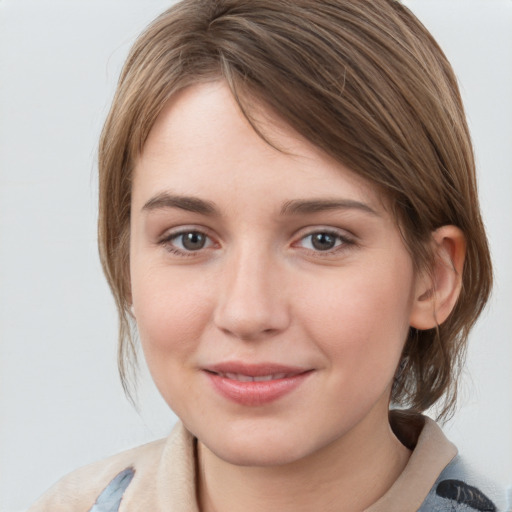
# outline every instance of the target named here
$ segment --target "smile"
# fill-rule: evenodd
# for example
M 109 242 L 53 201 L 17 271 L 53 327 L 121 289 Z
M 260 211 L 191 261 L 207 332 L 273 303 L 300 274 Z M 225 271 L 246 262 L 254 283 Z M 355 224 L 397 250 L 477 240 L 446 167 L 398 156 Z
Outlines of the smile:
M 262 382 L 282 379 L 294 376 L 289 374 L 283 373 L 272 374 L 259 376 L 254 376 L 242 374 L 234 373 L 218 373 L 219 376 L 225 378 L 241 382 Z
M 238 363 L 225 363 L 204 369 L 204 371 L 214 390 L 222 397 L 243 406 L 261 406 L 275 401 L 289 394 L 299 387 L 314 371 L 300 368 L 285 367 L 271 364 L 255 365 L 249 365 Z

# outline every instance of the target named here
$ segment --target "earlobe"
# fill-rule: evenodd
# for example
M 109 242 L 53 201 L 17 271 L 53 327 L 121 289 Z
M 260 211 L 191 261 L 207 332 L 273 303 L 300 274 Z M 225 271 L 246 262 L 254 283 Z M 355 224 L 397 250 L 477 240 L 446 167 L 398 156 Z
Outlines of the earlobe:
M 434 248 L 435 261 L 431 274 L 426 272 L 417 278 L 416 293 L 410 319 L 410 325 L 419 330 L 431 329 L 443 323 L 454 308 L 460 293 L 462 282 L 462 277 L 466 248 L 465 234 L 457 227 L 450 224 L 439 228 L 432 233 L 432 241 Z

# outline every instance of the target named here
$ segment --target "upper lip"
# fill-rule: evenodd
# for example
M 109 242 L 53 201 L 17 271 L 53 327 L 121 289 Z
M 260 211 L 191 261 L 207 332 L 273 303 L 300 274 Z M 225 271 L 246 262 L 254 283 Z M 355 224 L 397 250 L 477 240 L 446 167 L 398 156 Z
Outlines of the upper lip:
M 287 377 L 300 374 L 310 370 L 309 368 L 285 365 L 267 362 L 258 364 L 235 361 L 228 361 L 206 366 L 203 370 L 218 374 L 234 374 L 243 375 L 251 377 L 259 377 L 273 375 L 282 375 Z

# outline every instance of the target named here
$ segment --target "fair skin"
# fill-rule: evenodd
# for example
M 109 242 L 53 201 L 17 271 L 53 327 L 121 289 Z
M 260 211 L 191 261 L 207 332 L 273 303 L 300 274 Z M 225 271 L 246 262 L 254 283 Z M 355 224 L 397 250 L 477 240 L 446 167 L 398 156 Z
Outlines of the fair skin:
M 156 122 L 135 167 L 132 194 L 130 268 L 133 308 L 149 370 L 164 399 L 198 440 L 199 498 L 202 512 L 262 511 L 363 511 L 386 492 L 404 468 L 410 454 L 389 429 L 388 408 L 392 381 L 410 325 L 427 329 L 448 316 L 458 293 L 459 282 L 453 269 L 463 260 L 463 239 L 457 229 L 446 225 L 433 236 L 441 256 L 433 277 L 416 273 L 397 226 L 376 188 L 316 149 L 264 109 L 260 109 L 261 130 L 285 152 L 272 148 L 255 133 L 240 112 L 223 81 L 192 86 L 174 95 Z

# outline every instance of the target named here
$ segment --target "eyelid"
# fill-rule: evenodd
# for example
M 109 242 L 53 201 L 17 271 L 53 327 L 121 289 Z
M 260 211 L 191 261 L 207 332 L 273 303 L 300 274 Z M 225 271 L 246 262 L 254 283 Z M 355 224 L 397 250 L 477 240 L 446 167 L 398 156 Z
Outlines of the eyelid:
M 195 232 L 201 233 L 211 238 L 213 238 L 212 230 L 202 225 L 194 224 L 181 224 L 173 227 L 169 227 L 164 230 L 162 230 L 162 234 L 158 236 L 158 241 L 171 238 L 174 236 L 177 236 L 184 233 Z
M 325 233 L 329 234 L 343 238 L 350 239 L 355 241 L 357 237 L 353 233 L 346 229 L 329 225 L 323 225 L 311 225 L 297 230 L 293 236 L 294 240 L 298 240 L 313 234 L 318 233 Z

